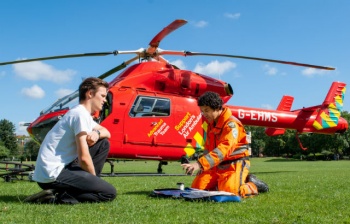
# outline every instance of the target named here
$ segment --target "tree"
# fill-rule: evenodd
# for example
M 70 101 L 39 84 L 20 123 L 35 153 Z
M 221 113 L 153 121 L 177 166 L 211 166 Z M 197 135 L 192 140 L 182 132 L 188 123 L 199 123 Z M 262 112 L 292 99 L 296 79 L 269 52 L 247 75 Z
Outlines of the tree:
M 345 147 L 344 147 L 343 151 L 345 155 L 349 155 L 350 153 L 350 131 L 348 130 L 343 134 L 342 135 L 343 139 L 347 144 L 349 146 Z M 348 123 L 350 123 L 350 113 L 346 111 L 343 111 L 341 114 L 342 117 L 346 120 L 347 120 Z
M 4 145 L 10 152 L 10 156 L 16 156 L 18 153 L 18 148 L 17 141 L 15 133 L 15 125 L 11 122 L 5 119 L 1 120 L 0 121 L 0 139 L 4 144 Z
M 255 155 L 260 156 L 261 152 L 262 154 L 265 147 L 265 142 L 268 136 L 266 136 L 265 132 L 265 128 L 261 127 L 250 126 L 246 126 L 246 131 L 252 132 L 251 133 L 251 144 L 252 154 Z
M 24 156 L 30 160 L 31 161 L 35 160 L 38 154 L 38 153 L 40 146 L 36 141 L 32 140 L 28 141 L 24 146 L 24 152 L 25 150 Z
M 10 152 L 9 151 L 4 145 L 4 143 L 0 141 L 0 159 L 3 159 L 9 157 Z

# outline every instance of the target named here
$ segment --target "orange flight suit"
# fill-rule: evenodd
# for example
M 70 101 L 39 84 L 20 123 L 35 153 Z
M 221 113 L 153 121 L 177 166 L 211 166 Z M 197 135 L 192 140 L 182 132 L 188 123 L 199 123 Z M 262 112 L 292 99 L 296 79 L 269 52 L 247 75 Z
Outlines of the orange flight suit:
M 248 143 L 246 139 L 246 132 L 241 122 L 236 117 L 232 116 L 230 109 L 224 107 L 223 111 L 218 119 L 216 124 L 213 122 L 209 124 L 205 146 L 204 154 L 198 160 L 202 168 L 198 173 L 191 186 L 191 187 L 204 190 L 227 191 L 243 197 L 247 197 L 259 194 L 257 188 L 253 183 L 249 182 L 245 183 L 246 178 L 249 172 L 250 165 L 248 147 Z

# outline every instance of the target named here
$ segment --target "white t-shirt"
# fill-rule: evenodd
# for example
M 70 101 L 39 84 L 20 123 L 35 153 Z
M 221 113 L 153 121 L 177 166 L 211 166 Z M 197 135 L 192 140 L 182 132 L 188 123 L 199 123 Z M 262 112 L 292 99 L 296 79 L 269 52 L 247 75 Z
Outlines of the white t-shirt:
M 90 133 L 97 124 L 84 106 L 79 104 L 71 109 L 63 116 L 61 120 L 57 122 L 53 128 L 49 131 L 41 145 L 35 167 L 33 178 L 33 180 L 43 183 L 54 182 L 64 167 L 78 157 L 75 136 L 82 132 Z

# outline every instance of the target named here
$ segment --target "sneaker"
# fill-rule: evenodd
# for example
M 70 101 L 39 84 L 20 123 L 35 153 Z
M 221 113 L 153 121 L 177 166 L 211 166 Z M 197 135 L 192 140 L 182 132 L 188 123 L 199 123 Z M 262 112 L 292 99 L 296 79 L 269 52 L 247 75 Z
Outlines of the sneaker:
M 32 195 L 24 199 L 24 202 L 31 203 L 48 203 L 55 200 L 55 195 L 53 190 L 51 189 L 46 189 L 48 190 L 43 190 L 40 192 Z
M 268 185 L 264 182 L 258 179 L 255 175 L 251 174 L 248 174 L 247 179 L 246 177 L 246 182 L 251 182 L 255 184 L 257 188 L 259 193 L 264 193 L 269 191 L 269 189 Z

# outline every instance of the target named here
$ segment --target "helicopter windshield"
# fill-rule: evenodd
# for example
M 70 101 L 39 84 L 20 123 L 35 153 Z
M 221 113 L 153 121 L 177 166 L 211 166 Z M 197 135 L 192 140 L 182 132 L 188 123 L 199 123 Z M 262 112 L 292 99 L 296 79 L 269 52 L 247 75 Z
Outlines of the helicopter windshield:
M 52 112 L 69 109 L 74 106 L 78 104 L 78 100 L 79 92 L 77 89 L 76 91 L 64 97 L 59 99 L 52 105 L 48 108 L 41 111 L 40 115 L 46 114 Z
M 169 116 L 170 114 L 170 103 L 169 99 L 153 97 L 145 96 L 138 96 L 133 105 L 129 114 L 131 117 L 135 117 L 156 116 Z

